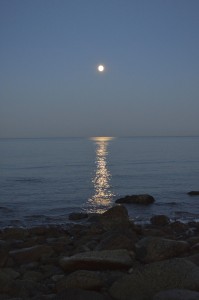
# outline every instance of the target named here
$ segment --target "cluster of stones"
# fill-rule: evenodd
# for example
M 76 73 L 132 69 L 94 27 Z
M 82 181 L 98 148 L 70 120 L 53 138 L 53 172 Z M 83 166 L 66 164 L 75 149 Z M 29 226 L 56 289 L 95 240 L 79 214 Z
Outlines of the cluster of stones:
M 0 300 L 10 299 L 15 300 L 29 299 L 38 300 L 57 299 L 90 300 L 147 300 L 199 300 L 199 223 L 195 222 L 184 224 L 180 222 L 170 222 L 169 218 L 163 215 L 151 217 L 151 223 L 147 225 L 136 225 L 129 219 L 127 209 L 122 205 L 116 205 L 100 215 L 90 216 L 78 214 L 76 218 L 86 217 L 85 223 L 70 224 L 67 228 L 55 227 L 38 227 L 29 229 L 19 228 L 8 228 L 0 231 Z M 75 219 L 75 214 L 71 217 Z

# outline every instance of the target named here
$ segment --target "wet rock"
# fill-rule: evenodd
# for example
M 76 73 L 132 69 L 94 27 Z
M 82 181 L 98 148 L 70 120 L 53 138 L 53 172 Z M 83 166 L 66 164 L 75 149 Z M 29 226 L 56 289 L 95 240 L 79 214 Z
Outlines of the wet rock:
M 147 265 L 139 270 L 135 270 L 131 275 L 126 275 L 114 283 L 113 284 L 110 289 L 110 294 L 114 299 L 121 300 L 132 299 L 137 300 L 141 300 L 150 299 L 154 296 L 159 292 L 163 290 L 170 289 L 187 289 L 199 291 L 199 268 L 194 264 L 184 259 L 172 259 L 159 262 L 152 263 Z
M 153 216 L 150 220 L 151 224 L 157 226 L 164 226 L 169 224 L 170 222 L 170 220 L 167 216 L 163 215 L 157 215 Z
M 193 196 L 199 195 L 199 191 L 192 191 L 188 192 L 188 195 Z
M 118 203 L 123 204 L 125 203 L 128 204 L 139 204 L 146 205 L 151 204 L 155 202 L 155 200 L 151 195 L 145 194 L 139 194 L 141 195 L 136 195 L 126 196 L 123 198 L 118 199 L 114 202 Z
M 173 290 L 168 290 L 162 291 L 157 294 L 153 297 L 153 300 L 199 300 L 199 292 L 187 290 L 185 289 L 171 289 Z
M 83 290 L 84 289 L 65 289 L 65 290 L 58 293 L 52 300 L 67 300 L 71 299 L 76 300 L 111 300 L 109 296 L 101 294 L 99 292 Z
M 177 233 L 185 233 L 187 229 L 189 229 L 188 225 L 183 223 L 179 221 L 174 221 L 176 222 L 172 222 L 170 225 L 171 228 Z
M 134 261 L 134 253 L 132 252 L 128 252 L 127 250 L 124 249 L 120 250 L 115 250 L 93 251 L 80 253 L 70 257 L 64 257 L 60 259 L 60 266 L 66 271 L 71 271 L 84 269 L 87 270 L 99 270 L 118 269 L 122 268 L 120 269 L 128 268 L 132 266 Z
M 73 220 L 74 221 L 83 219 L 88 218 L 88 214 L 87 213 L 83 213 L 81 212 L 77 213 L 73 212 L 75 213 L 70 213 L 68 218 L 70 219 L 68 220 Z
M 130 224 L 129 220 L 128 213 L 127 209 L 124 206 L 120 205 L 116 205 L 118 206 L 114 206 L 99 216 L 99 220 L 102 226 L 107 230 L 118 228 L 124 227 L 128 227 Z
M 187 242 L 181 241 L 177 241 L 163 238 L 153 237 L 147 237 L 142 239 L 136 244 L 136 248 L 137 258 L 141 261 L 146 263 L 163 260 L 174 257 L 178 256 L 184 253 L 189 250 L 189 245 Z
M 70 288 L 77 288 L 89 290 L 98 290 L 103 287 L 104 282 L 102 280 L 100 273 L 98 272 L 84 270 L 81 270 L 74 272 L 59 281 L 58 281 L 56 286 L 58 291 L 65 290 L 63 289 Z
M 43 256 L 51 256 L 53 253 L 53 251 L 51 247 L 47 245 L 38 245 L 28 248 L 24 248 L 17 250 L 10 251 L 9 254 L 17 263 L 23 263 L 32 262 L 40 260 Z

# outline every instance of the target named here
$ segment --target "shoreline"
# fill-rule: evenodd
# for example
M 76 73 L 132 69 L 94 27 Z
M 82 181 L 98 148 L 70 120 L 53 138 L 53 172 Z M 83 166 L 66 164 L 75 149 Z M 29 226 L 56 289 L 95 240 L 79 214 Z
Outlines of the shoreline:
M 151 217 L 150 224 L 138 225 L 129 219 L 127 209 L 122 205 L 116 205 L 109 209 L 105 213 L 91 216 L 82 215 L 73 213 L 72 218 L 85 219 L 84 223 L 68 223 L 66 227 L 60 226 L 38 226 L 29 228 L 9 227 L 0 230 L 0 299 L 26 300 L 69 299 L 80 300 L 96 298 L 100 300 L 122 300 L 127 299 L 144 300 L 147 294 L 149 300 L 160 299 L 157 293 L 165 293 L 165 290 L 172 289 L 171 293 L 176 293 L 173 289 L 188 293 L 199 293 L 199 222 L 190 222 L 186 224 L 178 221 L 172 223 L 169 218 L 163 215 L 158 215 Z M 177 279 L 175 284 L 171 284 L 170 276 L 176 278 L 182 276 L 179 283 Z M 164 280 L 160 282 L 157 276 L 160 272 Z M 155 288 L 150 282 L 151 278 L 156 282 Z M 151 277 L 146 272 L 152 272 Z M 134 281 L 137 286 L 132 287 Z M 167 267 L 170 271 L 168 275 Z M 197 280 L 193 279 L 195 275 Z
M 83 211 L 75 210 L 74 212 L 70 212 L 64 215 L 58 215 L 54 216 L 34 214 L 34 215 L 27 216 L 27 220 L 21 219 L 10 219 L 6 222 L 2 220 L 0 226 L 0 231 L 9 228 L 18 228 L 29 229 L 37 227 L 58 227 L 67 229 L 69 227 L 74 224 L 78 224 L 83 225 L 89 223 L 89 219 L 95 216 L 99 216 L 112 207 L 118 204 L 113 204 L 113 206 L 109 207 L 101 213 L 89 212 L 87 213 L 84 209 Z M 184 224 L 188 224 L 194 222 L 199 222 L 199 215 L 197 214 L 187 212 L 183 211 L 184 212 L 178 211 L 175 217 L 171 217 L 166 214 L 170 221 L 171 222 L 180 222 Z M 129 216 L 130 221 L 137 225 L 141 225 L 145 226 L 150 224 L 150 219 L 154 216 L 159 214 L 152 213 L 147 219 L 140 216 L 134 217 L 130 215 Z M 128 211 L 128 204 L 127 206 L 123 204 Z M 82 217 L 83 215 L 87 215 L 87 217 Z M 73 214 L 75 216 L 73 219 Z

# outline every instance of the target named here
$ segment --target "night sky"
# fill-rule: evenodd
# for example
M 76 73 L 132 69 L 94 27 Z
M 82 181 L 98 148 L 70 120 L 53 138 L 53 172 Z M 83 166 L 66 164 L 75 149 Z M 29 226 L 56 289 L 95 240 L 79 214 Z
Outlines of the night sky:
M 0 138 L 20 137 L 108 136 L 199 135 L 199 0 L 193 0 L 6 0 L 0 0 Z M 97 72 L 97 64 L 104 64 L 105 72 Z

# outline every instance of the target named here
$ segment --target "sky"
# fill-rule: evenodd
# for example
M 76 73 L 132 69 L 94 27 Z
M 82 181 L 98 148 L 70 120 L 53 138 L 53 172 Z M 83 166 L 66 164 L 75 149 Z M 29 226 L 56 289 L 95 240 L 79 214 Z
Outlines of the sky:
M 199 135 L 199 0 L 0 0 L 0 138 L 106 136 L 132 136 Z M 104 64 L 106 70 L 101 73 L 97 71 L 97 64 Z

